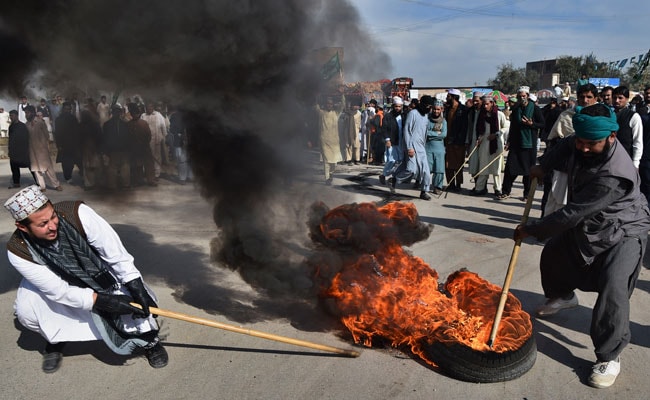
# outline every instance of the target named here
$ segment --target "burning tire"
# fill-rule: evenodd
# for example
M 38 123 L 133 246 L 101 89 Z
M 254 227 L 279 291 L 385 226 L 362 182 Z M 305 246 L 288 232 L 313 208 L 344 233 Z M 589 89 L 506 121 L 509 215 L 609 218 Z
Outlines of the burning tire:
M 440 367 L 443 372 L 453 378 L 469 382 L 484 383 L 489 383 L 512 380 L 521 376 L 531 369 L 535 362 L 537 351 L 535 339 L 533 335 L 518 349 L 501 353 L 491 352 L 480 352 L 458 343 L 450 343 L 436 342 L 424 345 L 423 349 L 434 363 Z

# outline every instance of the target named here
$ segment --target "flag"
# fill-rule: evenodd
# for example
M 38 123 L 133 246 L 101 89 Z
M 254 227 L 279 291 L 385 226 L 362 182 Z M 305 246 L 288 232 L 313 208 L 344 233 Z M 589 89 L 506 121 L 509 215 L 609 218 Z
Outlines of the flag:
M 341 71 L 341 68 L 338 51 L 334 56 L 322 66 L 321 71 L 321 75 L 323 80 L 328 81 L 337 74 Z
M 634 81 L 641 79 L 642 76 L 645 70 L 648 66 L 650 62 L 650 49 L 641 63 L 640 61 L 639 67 L 636 73 L 633 78 Z

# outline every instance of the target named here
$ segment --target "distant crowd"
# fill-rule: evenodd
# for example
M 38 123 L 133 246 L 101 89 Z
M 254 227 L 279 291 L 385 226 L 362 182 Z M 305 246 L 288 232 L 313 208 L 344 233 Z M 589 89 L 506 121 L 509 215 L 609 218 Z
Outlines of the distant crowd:
M 0 135 L 8 138 L 8 152 L 12 177 L 9 188 L 21 187 L 21 168 L 27 168 L 42 191 L 48 187 L 59 191 L 64 189 L 54 170 L 54 163 L 61 163 L 63 178 L 68 185 L 81 183 L 86 191 L 99 188 L 114 189 L 126 189 L 136 186 L 157 186 L 161 175 L 182 185 L 193 179 L 187 156 L 187 135 L 182 113 L 172 106 L 157 102 L 144 102 L 138 97 L 127 99 L 125 107 L 114 101 L 109 103 L 105 95 L 97 102 L 90 97 L 82 103 L 74 96 L 65 99 L 57 94 L 50 102 L 42 98 L 35 107 L 26 96 L 21 96 L 16 108 L 9 111 L 0 108 Z M 81 182 L 77 182 L 73 177 L 75 166 Z
M 414 188 L 420 189 L 420 198 L 430 200 L 429 192 L 438 195 L 445 191 L 462 192 L 464 165 L 469 164 L 469 173 L 474 184 L 467 194 L 480 196 L 488 194 L 487 181 L 492 176 L 493 195 L 500 201 L 510 197 L 513 182 L 521 174 L 524 186 L 523 197 L 527 196 L 530 186 L 528 175 L 531 166 L 535 165 L 543 143 L 547 149 L 560 139 L 573 134 L 571 119 L 577 107 L 583 107 L 598 103 L 606 104 L 615 114 L 620 126 L 617 137 L 639 170 L 642 182 L 642 192 L 650 198 L 650 144 L 644 145 L 650 138 L 650 86 L 642 94 L 630 99 L 630 90 L 625 86 L 597 88 L 583 77 L 574 94 L 568 82 L 562 89 L 558 84 L 549 103 L 540 107 L 536 95 L 525 85 L 500 108 L 489 94 L 476 92 L 463 105 L 459 89 L 449 89 L 444 102 L 426 95 L 418 99 L 391 98 L 391 104 L 381 104 L 372 98 L 361 107 L 332 98 L 318 108 L 318 138 L 324 164 L 325 184 L 331 184 L 337 163 L 357 164 L 361 162 L 385 167 L 377 178 L 393 192 L 397 184 L 407 184 L 414 180 Z

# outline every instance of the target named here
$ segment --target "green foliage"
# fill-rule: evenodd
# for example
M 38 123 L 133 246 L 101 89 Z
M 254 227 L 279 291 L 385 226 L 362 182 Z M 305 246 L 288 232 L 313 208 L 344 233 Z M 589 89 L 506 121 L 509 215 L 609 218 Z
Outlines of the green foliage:
M 584 74 L 588 77 L 599 77 L 620 78 L 622 85 L 628 86 L 630 90 L 641 91 L 645 87 L 650 85 L 650 67 L 639 73 L 639 64 L 632 64 L 623 71 L 617 68 L 612 68 L 608 64 L 598 61 L 593 54 L 582 56 L 573 56 L 565 55 L 557 57 L 553 73 L 559 73 L 561 81 L 575 83 Z M 539 74 L 534 71 L 528 71 L 524 68 L 515 68 L 512 63 L 501 64 L 497 69 L 497 74 L 495 78 L 488 80 L 487 85 L 506 93 L 515 93 L 518 87 L 522 85 L 529 86 L 533 92 L 538 90 Z
M 611 68 L 605 63 L 599 62 L 593 54 L 588 54 L 590 55 L 577 57 L 571 56 L 561 56 L 557 58 L 557 62 L 555 72 L 559 73 L 562 81 L 575 82 L 584 74 L 590 77 L 598 77 L 621 78 L 621 71 L 615 68 Z
M 514 94 L 520 86 L 529 86 L 533 91 L 538 90 L 538 86 L 539 74 L 535 71 L 529 71 L 527 72 L 525 68 L 515 68 L 511 63 L 507 63 L 500 66 L 497 75 L 494 79 L 488 80 L 487 85 L 506 94 Z

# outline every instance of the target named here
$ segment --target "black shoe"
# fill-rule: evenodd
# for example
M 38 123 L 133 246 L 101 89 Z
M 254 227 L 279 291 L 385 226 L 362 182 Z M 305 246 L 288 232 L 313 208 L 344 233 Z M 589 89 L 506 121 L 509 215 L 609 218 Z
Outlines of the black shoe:
M 22 186 L 19 184 L 13 184 L 9 186 L 8 185 L 8 189 L 12 189 L 19 188 Z
M 387 184 L 386 183 L 386 177 L 384 175 L 380 175 L 379 178 L 380 183 L 383 185 Z
M 420 199 L 425 200 L 431 200 L 431 196 L 426 193 L 426 191 L 421 191 L 420 195 Z
M 498 197 L 502 195 L 501 191 L 499 190 L 495 190 L 494 196 Z
M 156 345 L 149 349 L 145 349 L 145 355 L 151 367 L 156 368 L 161 368 L 165 367 L 168 363 L 168 354 L 164 347 L 158 342 Z
M 396 178 L 394 177 L 390 177 L 388 181 L 390 190 L 390 192 L 394 194 L 395 192 L 396 182 Z
M 487 189 L 480 190 L 478 191 L 474 189 L 472 189 L 472 191 L 470 193 L 471 196 L 482 196 L 488 193 Z
M 328 178 L 330 179 L 326 179 L 325 184 L 325 185 L 329 186 L 332 185 L 332 178 Z
M 62 362 L 63 356 L 62 352 L 65 342 L 54 344 L 50 344 L 48 343 L 43 354 L 42 371 L 46 373 L 53 373 L 57 371 L 60 367 Z

